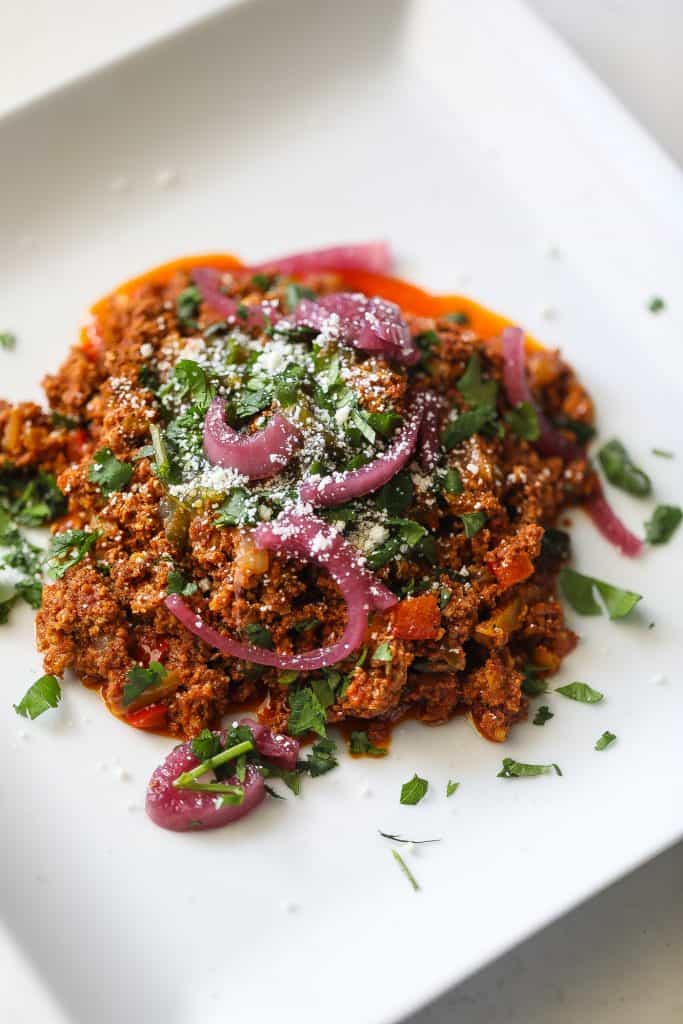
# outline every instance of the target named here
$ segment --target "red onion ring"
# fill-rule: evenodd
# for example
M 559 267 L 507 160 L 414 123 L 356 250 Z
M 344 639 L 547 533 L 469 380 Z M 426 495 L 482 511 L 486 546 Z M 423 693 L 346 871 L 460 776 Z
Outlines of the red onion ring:
M 240 783 L 236 777 L 229 779 L 230 784 L 243 786 L 244 798 L 239 805 L 222 804 L 219 794 L 200 792 L 178 788 L 173 785 L 174 780 L 200 763 L 192 751 L 191 743 L 185 743 L 175 747 L 151 776 L 146 795 L 146 812 L 153 822 L 163 828 L 174 831 L 196 831 L 220 827 L 229 824 L 250 813 L 265 798 L 265 788 L 263 778 L 258 770 L 251 765 L 247 765 L 244 782 Z
M 254 743 L 257 750 L 263 757 L 287 770 L 292 770 L 296 768 L 300 747 L 299 741 L 289 735 L 273 732 L 258 721 L 246 717 L 239 720 L 239 724 L 250 728 L 254 737 Z
M 359 350 L 378 354 L 409 366 L 419 361 L 420 352 L 411 335 L 410 329 L 397 305 L 379 297 L 368 297 L 360 293 L 339 292 L 323 296 L 316 300 L 302 299 L 298 304 L 293 314 L 294 321 L 320 331 L 326 331 L 333 337 L 340 337 L 343 341 Z
M 246 305 L 238 303 L 235 299 L 224 294 L 221 290 L 222 273 L 218 269 L 207 267 L 196 267 L 191 271 L 191 275 L 201 295 L 204 302 L 223 318 L 248 328 L 263 328 L 270 323 L 276 322 L 281 316 L 274 303 L 268 303 L 253 305 Z M 245 311 L 243 316 L 237 311 Z
M 299 557 L 326 569 L 337 584 L 347 605 L 347 624 L 341 639 L 331 646 L 299 654 L 283 654 L 239 642 L 212 628 L 177 594 L 168 595 L 165 600 L 166 607 L 188 630 L 211 646 L 232 657 L 285 670 L 310 671 L 335 664 L 343 660 L 363 644 L 369 609 L 385 610 L 397 603 L 396 597 L 366 570 L 356 549 L 328 524 L 313 516 L 305 516 L 294 513 L 283 513 L 273 523 L 260 525 L 253 533 L 259 547 Z
M 535 409 L 539 427 L 539 437 L 536 443 L 541 452 L 548 455 L 557 455 L 567 459 L 585 458 L 585 452 L 579 445 L 565 437 L 561 432 L 555 429 L 533 399 L 526 374 L 524 350 L 524 333 L 519 327 L 506 327 L 502 333 L 504 364 L 504 386 L 509 403 L 515 407 L 526 401 Z
M 384 453 L 367 465 L 351 471 L 334 473 L 303 484 L 300 489 L 301 500 L 314 506 L 323 507 L 333 507 L 375 491 L 392 479 L 409 461 L 416 446 L 424 414 L 424 403 L 418 396 L 408 418 L 397 432 L 394 440 Z
M 212 464 L 236 470 L 251 480 L 267 479 L 280 473 L 302 442 L 301 431 L 280 413 L 276 413 L 263 429 L 248 435 L 241 434 L 230 427 L 224 420 L 224 401 L 217 397 L 211 404 L 206 414 L 203 429 L 203 440 L 206 456 Z
M 526 375 L 524 355 L 524 335 L 519 327 L 504 328 L 502 336 L 504 357 L 504 384 L 508 399 L 515 406 L 525 401 L 530 403 L 537 412 L 540 434 L 537 445 L 544 454 L 560 456 L 567 459 L 587 458 L 585 450 L 555 430 L 533 400 Z M 601 534 L 624 554 L 634 558 L 642 552 L 643 542 L 624 525 L 609 504 L 598 481 L 599 492 L 583 506 Z
M 344 245 L 303 252 L 273 259 L 250 265 L 249 269 L 254 272 L 260 272 L 266 270 L 276 270 L 284 274 L 292 274 L 332 270 L 357 269 L 382 274 L 390 273 L 393 261 L 391 250 L 386 241 L 378 240 L 365 243 Z
M 644 543 L 628 529 L 620 520 L 608 502 L 601 488 L 599 492 L 584 505 L 586 511 L 601 534 L 624 554 L 629 557 L 636 557 L 643 551 Z

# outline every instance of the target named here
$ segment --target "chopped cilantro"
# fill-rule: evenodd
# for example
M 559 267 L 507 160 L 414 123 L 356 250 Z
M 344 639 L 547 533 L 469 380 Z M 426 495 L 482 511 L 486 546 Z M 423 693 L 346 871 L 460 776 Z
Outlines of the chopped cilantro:
M 14 333 L 7 331 L 2 331 L 0 334 L 0 348 L 10 351 L 16 347 L 16 336 Z
M 650 313 L 657 314 L 665 310 L 666 306 L 664 299 L 659 296 L 653 296 L 646 305 Z
M 15 523 L 28 526 L 40 526 L 61 516 L 66 510 L 66 498 L 57 486 L 54 475 L 41 470 L 29 474 L 20 471 L 6 470 L 0 473 L 0 505 Z
M 318 698 L 310 686 L 303 686 L 289 693 L 290 716 L 288 726 L 289 733 L 295 736 L 311 730 L 321 736 L 326 736 L 326 722 L 325 711 Z
M 313 301 L 316 297 L 316 293 L 309 288 L 297 284 L 291 283 L 286 287 L 286 304 L 288 312 L 293 312 L 301 300 L 305 298 Z
M 257 647 L 272 650 L 274 646 L 272 636 L 269 630 L 261 624 L 257 623 L 251 623 L 244 627 L 243 632 L 249 643 Z
M 52 537 L 48 550 L 47 569 L 49 577 L 54 580 L 62 578 L 68 570 L 80 562 L 89 552 L 96 542 L 99 536 L 99 531 L 88 532 L 77 529 L 73 529 L 57 534 Z
M 601 580 L 581 574 L 571 568 L 565 568 L 560 572 L 559 581 L 562 592 L 573 609 L 582 615 L 602 615 L 602 609 L 594 597 L 593 588 L 597 589 L 605 605 L 610 619 L 622 618 L 629 614 L 641 599 L 641 595 L 615 586 Z
M 321 739 L 314 744 L 304 763 L 306 771 L 313 777 L 317 777 L 333 769 L 338 765 L 338 761 L 336 757 L 336 743 L 331 739 L 326 737 Z
M 366 731 L 359 730 L 351 732 L 349 743 L 350 754 L 377 757 L 382 757 L 388 755 L 388 749 L 376 746 L 370 740 Z
M 138 665 L 127 673 L 128 683 L 124 685 L 122 699 L 124 707 L 128 706 L 145 691 L 158 685 L 168 674 L 163 665 L 156 661 L 151 661 L 146 669 Z
M 548 721 L 554 717 L 554 713 L 552 713 L 547 705 L 541 705 L 538 709 L 533 719 L 533 725 L 542 726 Z
M 441 838 L 424 839 L 420 840 L 411 839 L 394 834 L 384 832 L 378 829 L 379 834 L 383 837 L 398 843 L 403 843 L 411 845 L 418 845 L 429 844 L 441 841 Z
M 179 570 L 172 570 L 169 574 L 167 584 L 167 593 L 172 594 L 179 594 L 185 596 L 189 596 L 193 594 L 197 591 L 197 584 L 192 581 L 187 580 Z
M 195 330 L 198 326 L 197 321 L 197 317 L 202 299 L 201 293 L 197 287 L 192 285 L 182 291 L 178 296 L 176 304 L 176 309 L 178 318 L 181 328 L 189 330 Z
M 536 410 L 530 402 L 525 401 L 508 411 L 505 415 L 505 419 L 513 433 L 522 439 L 529 441 L 537 441 L 540 435 L 540 431 L 538 417 Z
M 192 754 L 202 763 L 220 753 L 223 748 L 219 736 L 210 730 L 205 728 L 191 742 Z
M 583 682 L 576 681 L 556 688 L 555 691 L 575 701 L 583 703 L 597 703 L 603 700 L 604 695 Z
M 445 492 L 456 495 L 462 493 L 463 489 L 463 485 L 461 475 L 457 468 L 449 468 L 446 472 L 443 482 L 443 488 Z
M 562 772 L 557 764 L 527 764 L 516 761 L 511 758 L 503 758 L 502 767 L 497 777 L 506 778 L 532 777 L 547 774 L 551 774 L 554 770 L 557 775 L 561 776 Z
M 415 773 L 412 779 L 402 785 L 400 799 L 400 803 L 406 805 L 414 805 L 420 802 L 427 793 L 429 784 L 427 780 L 420 777 Z
M 447 798 L 452 796 L 456 792 L 460 785 L 460 783 L 452 780 L 448 780 L 446 788 L 446 794 Z
M 133 466 L 116 458 L 110 448 L 106 447 L 95 453 L 88 471 L 88 480 L 99 487 L 102 493 L 106 497 L 125 488 L 130 481 L 133 473 Z
M 33 720 L 50 708 L 56 708 L 60 702 L 62 695 L 61 688 L 58 680 L 54 675 L 48 674 L 41 677 L 31 686 L 18 704 L 13 706 L 16 713 L 23 717 Z
M 528 662 L 524 667 L 524 677 L 521 686 L 522 692 L 529 696 L 534 697 L 547 692 L 545 677 L 539 675 L 540 669 Z
M 262 273 L 257 273 L 252 276 L 251 281 L 256 288 L 264 292 L 269 290 L 273 284 L 275 279 L 273 275 Z
M 668 459 L 672 459 L 675 457 L 673 452 L 671 451 L 658 448 L 652 448 L 651 450 L 654 455 L 664 458 Z
M 216 518 L 216 525 L 223 526 L 251 525 L 257 520 L 250 493 L 244 488 L 237 487 L 232 490 L 226 499 L 218 508 Z
M 324 710 L 335 702 L 335 684 L 338 680 L 327 675 L 310 679 L 309 684 L 319 702 Z M 337 679 L 341 679 L 340 673 L 336 673 Z
M 485 407 L 490 410 L 494 408 L 498 392 L 498 383 L 492 380 L 483 382 L 481 374 L 481 359 L 479 353 L 475 351 L 470 358 L 464 372 L 456 384 L 457 389 L 466 401 L 472 408 Z
M 494 411 L 490 406 L 481 405 L 459 415 L 455 420 L 449 421 L 444 430 L 441 437 L 442 443 L 446 449 L 450 450 L 480 430 L 493 419 Z
M 595 750 L 600 751 L 605 749 L 614 742 L 617 738 L 615 734 L 609 731 L 604 731 L 595 744 Z
M 645 472 L 635 466 L 623 444 L 614 438 L 601 447 L 598 453 L 599 461 L 607 479 L 615 486 L 631 494 L 638 496 L 646 496 L 651 493 L 652 487 L 650 479 Z
M 645 537 L 647 542 L 651 544 L 659 544 L 666 543 L 672 536 L 680 524 L 683 517 L 683 512 L 680 507 L 669 505 L 660 505 L 655 508 L 651 519 L 645 523 Z
M 198 408 L 200 412 L 205 413 L 215 396 L 216 391 L 206 372 L 196 361 L 189 359 L 182 359 L 174 366 L 172 378 L 164 387 L 161 394 L 162 400 L 168 395 L 172 393 L 182 400 L 189 398 Z
M 378 490 L 375 496 L 375 501 L 379 508 L 384 509 L 390 516 L 397 517 L 402 515 L 412 503 L 414 490 L 410 473 L 404 470 L 400 472 Z
M 297 680 L 299 673 L 293 670 L 286 670 L 279 673 L 277 679 L 279 685 L 286 687 L 290 685 Z
M 366 414 L 367 423 L 376 433 L 385 438 L 391 435 L 398 426 L 402 424 L 403 418 L 398 414 L 392 410 L 382 412 L 371 412 Z
M 171 476 L 171 465 L 168 451 L 162 431 L 158 424 L 152 423 L 150 426 L 150 434 L 152 442 L 152 446 L 155 462 L 155 469 L 156 473 L 161 480 L 168 481 Z
M 475 536 L 483 527 L 487 519 L 486 513 L 480 510 L 470 513 L 460 514 L 459 518 L 462 520 L 465 531 L 465 536 L 468 538 Z
M 295 632 L 300 633 L 304 633 L 309 631 L 321 624 L 321 620 L 315 617 L 310 617 L 299 621 L 292 626 Z
M 414 891 L 419 891 L 420 887 L 417 881 L 401 856 L 396 850 L 392 849 L 391 853 L 398 864 L 402 872 L 406 876 Z

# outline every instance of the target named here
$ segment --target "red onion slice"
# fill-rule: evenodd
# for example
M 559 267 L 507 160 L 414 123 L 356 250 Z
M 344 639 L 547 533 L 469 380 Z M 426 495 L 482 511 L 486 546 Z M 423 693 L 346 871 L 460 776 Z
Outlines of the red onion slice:
M 243 786 L 244 792 L 243 800 L 239 805 L 222 804 L 221 795 L 177 788 L 172 784 L 181 774 L 196 767 L 200 762 L 192 752 L 191 743 L 184 743 L 174 748 L 164 761 L 153 773 L 148 786 L 146 798 L 146 811 L 151 820 L 160 827 L 175 831 L 196 831 L 220 827 L 229 824 L 250 813 L 265 798 L 265 788 L 263 778 L 258 770 L 247 764 L 245 779 L 241 784 L 235 777 L 229 780 L 230 784 Z
M 262 328 L 278 320 L 281 315 L 278 311 L 275 303 L 267 303 L 255 305 L 240 305 L 235 299 L 224 294 L 221 290 L 222 273 L 218 269 L 207 267 L 198 267 L 191 270 L 191 275 L 202 297 L 203 301 L 222 317 L 247 328 Z M 244 315 L 240 315 L 240 308 Z
M 300 489 L 300 496 L 303 501 L 319 507 L 332 507 L 376 491 L 394 477 L 409 461 L 416 446 L 423 417 L 424 403 L 420 400 L 416 400 L 408 418 L 397 432 L 394 440 L 384 453 L 367 465 L 351 471 L 334 473 L 303 484 Z
M 410 329 L 397 305 L 378 297 L 369 298 L 361 293 L 349 293 L 341 292 L 322 296 L 317 300 L 301 299 L 293 314 L 294 321 L 320 331 L 324 331 L 331 337 L 337 337 L 359 350 L 377 354 L 409 366 L 414 364 L 420 359 L 420 352 L 411 335 Z
M 552 425 L 533 399 L 526 374 L 524 350 L 524 333 L 519 327 L 506 327 L 502 333 L 504 364 L 504 386 L 509 401 L 514 407 L 526 401 L 536 410 L 539 428 L 539 437 L 536 443 L 540 451 L 548 455 L 557 455 L 567 459 L 585 458 L 585 452 L 579 445 L 567 438 Z
M 393 261 L 390 248 L 386 241 L 378 240 L 373 242 L 337 246 L 308 251 L 272 259 L 251 265 L 249 269 L 255 272 L 267 270 L 276 270 L 284 274 L 291 274 L 349 269 L 357 269 L 382 274 L 389 274 Z
M 211 404 L 206 414 L 203 429 L 204 450 L 209 461 L 224 468 L 234 469 L 251 480 L 267 479 L 281 472 L 302 442 L 301 431 L 280 413 L 276 413 L 262 430 L 248 435 L 240 434 L 229 426 L 224 420 L 224 401 L 217 397 Z
M 254 743 L 257 750 L 262 756 L 287 770 L 293 770 L 297 764 L 300 747 L 299 741 L 289 735 L 278 733 L 274 733 L 264 725 L 253 719 L 245 717 L 240 720 L 239 724 L 250 728 L 254 737 Z
M 424 472 L 431 472 L 437 465 L 441 451 L 440 430 L 440 410 L 441 402 L 438 396 L 433 392 L 423 392 L 418 396 L 422 403 L 422 417 L 420 425 L 418 440 L 418 448 L 420 452 L 420 462 Z
M 165 606 L 188 630 L 208 644 L 232 657 L 285 670 L 310 671 L 329 666 L 343 660 L 363 644 L 369 609 L 385 610 L 397 603 L 396 597 L 366 570 L 356 549 L 329 525 L 316 517 L 284 512 L 273 523 L 260 525 L 253 533 L 258 546 L 281 553 L 297 556 L 327 570 L 339 587 L 347 606 L 347 624 L 341 639 L 331 646 L 299 654 L 283 654 L 239 642 L 212 628 L 176 594 L 167 595 Z
M 584 506 L 588 514 L 601 534 L 624 554 L 630 557 L 637 557 L 642 551 L 644 546 L 642 541 L 629 530 L 620 520 L 608 502 L 601 488 L 599 493 L 588 501 Z

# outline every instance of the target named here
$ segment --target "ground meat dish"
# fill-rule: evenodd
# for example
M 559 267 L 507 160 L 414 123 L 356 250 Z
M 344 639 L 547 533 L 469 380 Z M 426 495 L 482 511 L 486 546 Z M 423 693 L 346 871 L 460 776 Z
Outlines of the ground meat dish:
M 291 694 L 304 686 L 312 687 L 329 723 L 360 719 L 373 742 L 382 742 L 392 724 L 409 715 L 433 725 L 465 712 L 486 739 L 503 741 L 514 723 L 526 717 L 525 677 L 554 673 L 576 642 L 556 597 L 557 574 L 569 551 L 560 515 L 592 494 L 597 484 L 585 457 L 544 456 L 513 422 L 502 386 L 502 348 L 498 336 L 482 337 L 466 307 L 431 318 L 410 307 L 410 288 L 402 312 L 423 355 L 410 369 L 343 344 L 332 335 L 290 327 L 252 326 L 243 311 L 265 299 L 286 315 L 302 296 L 323 296 L 350 287 L 343 274 L 311 274 L 296 278 L 226 268 L 221 281 L 223 293 L 240 301 L 237 323 L 222 321 L 197 291 L 187 263 L 126 286 L 98 304 L 92 323 L 56 373 L 45 378 L 48 412 L 31 403 L 0 405 L 1 474 L 53 473 L 66 501 L 51 529 L 95 534 L 81 557 L 43 590 L 36 635 L 46 671 L 61 677 L 69 668 L 86 685 L 100 688 L 109 708 L 129 723 L 189 739 L 243 703 L 256 708 L 260 720 L 279 730 L 287 730 Z M 443 450 L 439 464 L 427 473 L 414 461 L 380 492 L 323 513 L 362 554 L 374 574 L 401 599 L 388 613 L 371 612 L 364 647 L 331 669 L 298 675 L 226 657 L 187 631 L 163 603 L 173 588 L 217 630 L 283 653 L 328 646 L 344 631 L 346 607 L 334 582 L 317 567 L 256 548 L 250 536 L 255 523 L 272 520 L 291 499 L 293 484 L 308 474 L 365 463 L 385 449 L 418 392 L 428 387 L 444 399 L 440 410 L 442 436 L 472 407 L 472 388 L 461 388 L 464 374 L 475 388 L 493 384 L 492 413 L 482 426 Z M 282 407 L 302 426 L 304 445 L 281 475 L 254 484 L 206 462 L 200 437 L 208 386 L 226 397 L 226 414 L 236 429 L 251 433 Z M 556 425 L 591 424 L 591 400 L 559 353 L 535 347 L 527 349 L 527 371 L 534 398 Z M 159 664 L 158 678 L 131 697 L 130 672 Z M 149 428 L 156 425 L 169 463 L 163 468 Z M 92 466 L 104 465 L 104 484 Z

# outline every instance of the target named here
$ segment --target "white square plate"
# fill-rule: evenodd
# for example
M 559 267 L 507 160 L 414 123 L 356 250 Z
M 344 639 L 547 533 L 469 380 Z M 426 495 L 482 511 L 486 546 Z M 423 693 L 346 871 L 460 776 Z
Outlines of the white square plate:
M 0 353 L 1 393 L 14 398 L 39 396 L 38 379 L 62 359 L 86 305 L 122 279 L 175 255 L 225 248 L 252 260 L 317 243 L 387 236 L 398 250 L 401 273 L 434 290 L 465 290 L 566 351 L 596 398 L 603 435 L 620 436 L 654 477 L 658 501 L 681 502 L 683 439 L 680 413 L 683 317 L 678 299 L 683 235 L 683 188 L 675 170 L 596 83 L 516 0 L 395 0 L 330 2 L 265 0 L 235 7 L 0 122 L 2 321 L 21 335 L 15 354 Z M 95 694 L 69 684 L 60 710 L 27 725 L 10 708 L 40 672 L 29 611 L 17 609 L 0 634 L 4 697 L 0 707 L 0 805 L 5 843 L 0 895 L 5 924 L 69 1018 L 90 1024 L 202 1024 L 237 1019 L 373 1024 L 397 1019 L 681 836 L 680 538 L 635 563 L 619 558 L 577 513 L 573 532 L 576 567 L 646 595 L 632 621 L 576 620 L 583 641 L 556 683 L 585 679 L 608 695 L 596 708 L 548 697 L 556 716 L 544 729 L 519 725 L 504 749 L 482 741 L 460 719 L 436 730 L 410 724 L 396 733 L 390 757 L 380 763 L 344 760 L 339 770 L 307 786 L 300 801 L 276 802 L 230 831 L 180 836 L 154 829 L 141 811 L 146 781 L 169 742 L 126 729 L 103 711 Z M 444 840 L 409 858 L 422 890 L 412 892 L 377 829 Z M 565 776 L 513 781 L 495 777 L 502 757 L 560 762 Z M 430 795 L 417 807 L 398 806 L 399 785 L 416 770 L 430 780 Z M 613 500 L 630 524 L 640 529 L 653 504 L 615 494 Z M 620 737 L 611 750 L 596 754 L 592 745 L 606 728 Z M 670 300 L 666 312 L 654 318 L 645 307 L 654 292 Z M 652 446 L 674 449 L 679 462 L 654 458 Z M 457 795 L 445 801 L 448 778 L 462 781 Z

